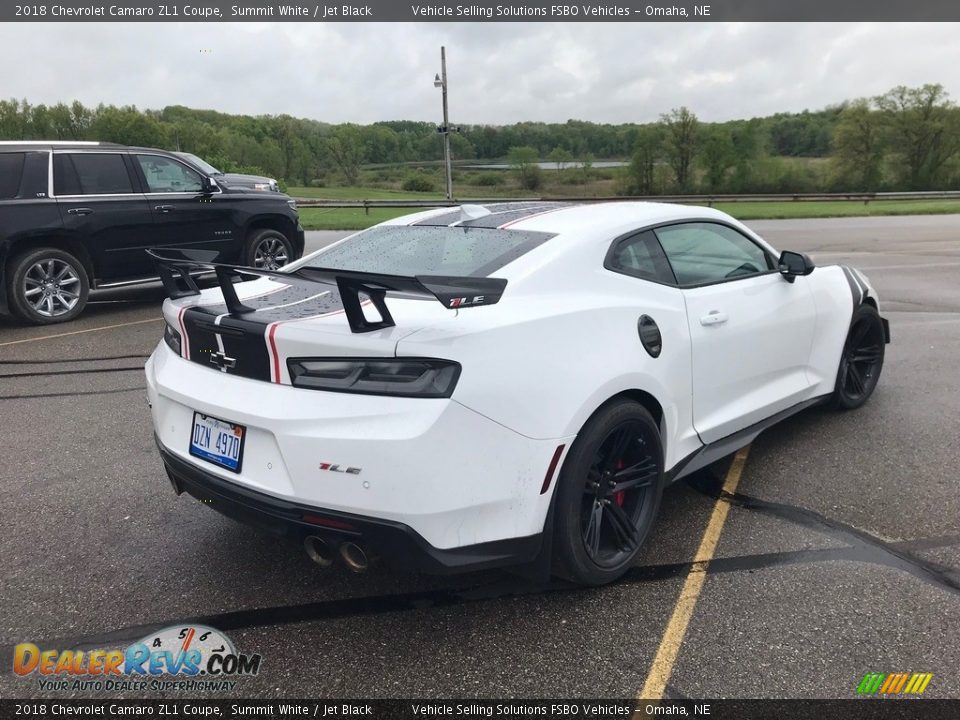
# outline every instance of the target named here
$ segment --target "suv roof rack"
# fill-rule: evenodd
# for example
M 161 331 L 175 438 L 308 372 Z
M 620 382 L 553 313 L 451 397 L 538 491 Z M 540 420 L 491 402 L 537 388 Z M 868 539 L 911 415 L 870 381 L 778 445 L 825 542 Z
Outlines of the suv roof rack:
M 0 145 L 27 145 L 50 146 L 116 146 L 116 143 L 106 143 L 98 141 L 49 141 L 27 140 L 7 140 L 5 141 L 0 141 Z

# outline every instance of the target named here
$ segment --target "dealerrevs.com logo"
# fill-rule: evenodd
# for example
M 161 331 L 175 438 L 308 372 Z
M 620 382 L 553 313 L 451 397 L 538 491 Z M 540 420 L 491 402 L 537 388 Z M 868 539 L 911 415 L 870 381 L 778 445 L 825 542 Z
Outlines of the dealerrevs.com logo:
M 43 649 L 32 643 L 19 643 L 14 650 L 13 670 L 19 676 L 38 676 L 39 689 L 47 691 L 94 691 L 98 692 L 145 691 L 231 691 L 236 687 L 238 677 L 257 675 L 261 664 L 261 655 L 239 653 L 226 635 L 211 627 L 199 625 L 169 626 L 123 649 L 72 650 Z

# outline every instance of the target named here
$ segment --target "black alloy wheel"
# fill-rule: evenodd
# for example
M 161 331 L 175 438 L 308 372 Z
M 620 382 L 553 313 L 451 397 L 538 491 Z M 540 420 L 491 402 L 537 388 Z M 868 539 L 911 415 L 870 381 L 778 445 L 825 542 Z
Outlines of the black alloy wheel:
M 644 407 L 630 400 L 619 400 L 602 407 L 585 425 L 564 462 L 557 489 L 555 531 L 558 573 L 576 582 L 589 585 L 600 585 L 614 580 L 628 570 L 652 526 L 658 509 L 663 483 L 663 450 L 657 423 Z
M 638 421 L 627 421 L 610 432 L 598 450 L 595 460 L 587 475 L 581 510 L 581 527 L 584 546 L 589 557 L 600 567 L 615 567 L 634 554 L 640 545 L 638 525 L 645 508 L 649 505 L 659 474 L 659 462 L 648 442 L 645 426 Z
M 834 404 L 843 409 L 853 409 L 863 405 L 873 392 L 879 379 L 884 359 L 885 341 L 883 326 L 877 311 L 871 305 L 862 305 L 854 314 L 841 357 L 834 396 Z

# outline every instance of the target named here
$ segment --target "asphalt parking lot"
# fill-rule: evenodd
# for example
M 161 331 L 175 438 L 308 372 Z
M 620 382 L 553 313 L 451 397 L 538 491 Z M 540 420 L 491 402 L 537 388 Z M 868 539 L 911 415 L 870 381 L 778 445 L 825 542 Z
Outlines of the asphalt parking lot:
M 362 575 L 318 568 L 295 546 L 234 523 L 188 497 L 174 496 L 154 447 L 141 366 L 161 335 L 159 287 L 100 295 L 79 321 L 51 328 L 27 328 L 0 320 L 0 424 L 2 428 L 0 570 L 0 697 L 42 697 L 35 676 L 20 679 L 11 673 L 12 647 L 27 640 L 45 647 L 100 646 L 137 640 L 149 631 L 197 617 L 226 632 L 240 649 L 264 656 L 260 675 L 240 681 L 235 695 L 287 697 L 635 697 L 646 685 L 659 650 L 682 638 L 679 650 L 665 667 L 666 697 L 852 697 L 865 672 L 923 671 L 935 674 L 924 696 L 960 698 L 960 372 L 960 215 L 759 222 L 749 224 L 780 248 L 810 252 L 818 263 L 848 262 L 867 273 L 878 290 L 893 336 L 878 390 L 863 410 L 844 415 L 813 408 L 761 435 L 749 450 L 735 494 L 717 499 L 728 468 L 724 463 L 668 489 L 657 525 L 636 567 L 622 582 L 602 589 L 536 588 L 506 573 L 491 572 L 446 578 L 406 575 L 379 566 Z M 728 503 L 728 515 L 684 636 L 671 620 L 716 503 Z M 310 234 L 311 247 L 331 240 L 331 234 Z

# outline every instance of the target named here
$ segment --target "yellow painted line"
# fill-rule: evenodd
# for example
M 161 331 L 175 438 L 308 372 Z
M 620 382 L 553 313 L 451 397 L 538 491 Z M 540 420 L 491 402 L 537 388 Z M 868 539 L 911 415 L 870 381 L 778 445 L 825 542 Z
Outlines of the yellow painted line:
M 158 322 L 164 318 L 161 317 L 144 320 L 135 321 L 74 331 L 12 341 L 4 342 L 0 343 L 0 347 L 63 337 L 98 331 L 138 325 L 153 322 Z
M 664 633 L 643 687 L 638 696 L 637 700 L 658 700 L 662 698 L 676 661 L 691 618 L 705 582 L 707 569 L 716 549 L 730 506 L 724 498 L 718 498 L 691 567 Z M 736 490 L 749 452 L 749 446 L 737 452 L 726 475 L 723 487 L 725 493 L 733 494 Z

